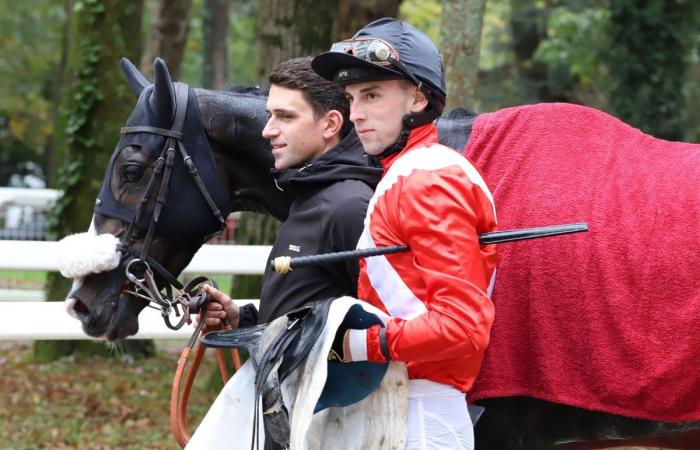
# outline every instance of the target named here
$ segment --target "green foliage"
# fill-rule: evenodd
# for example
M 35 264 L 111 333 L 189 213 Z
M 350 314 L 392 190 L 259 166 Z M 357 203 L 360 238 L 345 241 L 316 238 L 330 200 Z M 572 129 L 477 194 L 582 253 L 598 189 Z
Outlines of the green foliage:
M 231 18 L 229 33 L 229 60 L 231 79 L 232 84 L 237 85 L 249 85 L 255 83 L 255 61 L 256 57 L 255 46 L 251 44 L 255 39 L 255 32 L 257 20 L 257 2 L 248 0 L 246 1 L 236 2 L 236 7 L 234 13 Z
M 437 0 L 403 0 L 400 5 L 399 10 L 399 14 L 400 18 L 410 23 L 428 35 L 434 41 L 436 45 L 440 46 L 440 33 L 442 9 L 442 2 Z
M 576 91 L 572 96 L 578 98 L 585 98 L 587 105 L 605 109 L 606 105 L 604 100 L 610 90 L 611 82 L 605 62 L 608 58 L 610 44 L 609 33 L 610 11 L 601 7 L 590 7 L 576 12 L 564 7 L 559 7 L 551 11 L 547 26 L 547 39 L 541 42 L 534 55 L 534 60 L 545 64 L 549 67 L 551 83 L 557 83 L 560 89 L 572 88 Z
M 202 34 L 203 20 L 202 13 L 204 6 L 204 0 L 194 0 L 192 4 L 191 11 L 190 27 L 188 35 L 180 71 L 180 81 L 196 86 L 201 85 L 201 70 L 203 63 L 203 32 Z
M 700 114 L 695 106 L 700 100 L 700 32 L 697 27 L 700 4 L 690 0 L 615 0 L 559 0 L 552 2 L 537 0 L 489 0 L 484 20 L 480 65 L 481 72 L 477 106 L 482 110 L 492 110 L 511 105 L 554 99 L 577 102 L 607 111 L 653 135 L 666 138 L 696 141 L 700 138 Z
M 613 42 L 608 63 L 616 82 L 611 97 L 611 106 L 617 116 L 651 134 L 663 138 L 677 140 L 683 137 L 680 115 L 683 108 L 683 93 L 681 89 L 685 80 L 690 55 L 689 51 L 694 43 L 698 32 L 697 24 L 700 7 L 696 1 L 682 0 L 618 0 L 611 3 L 611 35 Z
M 683 86 L 683 94 L 685 107 L 681 119 L 682 126 L 685 132 L 684 140 L 691 142 L 700 142 L 700 109 L 696 106 L 700 104 L 700 32 L 693 37 L 692 50 L 689 56 L 689 66 L 688 76 Z
M 255 40 L 255 29 L 257 21 L 257 2 L 253 0 L 243 0 L 235 2 L 231 9 L 231 13 L 228 36 L 229 42 L 229 55 L 228 55 L 230 79 L 231 85 L 250 85 L 255 83 L 255 61 L 256 49 L 254 44 Z M 204 4 L 203 0 L 194 0 L 192 7 L 192 17 L 190 23 L 190 29 L 183 58 L 181 73 L 181 80 L 194 86 L 200 86 L 203 60 L 203 35 L 202 31 L 203 21 L 202 13 Z
M 508 28 L 508 20 L 510 13 L 509 3 L 504 0 L 491 0 L 487 1 L 484 15 L 479 66 L 482 71 L 489 71 L 506 64 L 514 57 L 511 50 L 512 40 Z
M 66 20 L 62 2 L 48 2 L 40 0 L 26 0 L 19 2 L 8 0 L 0 0 L 0 48 L 0 140 L 0 162 L 3 168 L 0 172 L 15 170 L 15 166 L 24 159 L 41 160 L 45 146 L 53 131 L 54 120 L 51 101 L 52 74 L 59 62 L 61 39 L 61 28 Z M 7 177 L 5 173 L 0 180 L 6 183 Z M 29 157 L 22 158 L 23 153 Z
M 292 19 L 296 28 L 299 30 L 298 35 L 302 55 L 311 54 L 315 54 L 325 50 L 333 41 L 333 21 L 328 19 L 333 18 L 337 11 L 336 5 L 331 2 L 304 1 L 296 0 L 294 3 L 294 15 Z

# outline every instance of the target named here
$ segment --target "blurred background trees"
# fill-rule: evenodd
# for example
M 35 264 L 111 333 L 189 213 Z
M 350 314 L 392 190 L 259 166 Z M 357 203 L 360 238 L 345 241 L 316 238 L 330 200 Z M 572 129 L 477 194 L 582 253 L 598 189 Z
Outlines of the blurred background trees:
M 544 101 L 567 101 L 586 104 L 609 112 L 654 135 L 674 139 L 697 140 L 700 132 L 696 103 L 700 95 L 700 30 L 698 24 L 700 3 L 690 0 L 377 0 L 316 2 L 309 0 L 143 0 L 129 5 L 130 17 L 120 22 L 135 50 L 130 53 L 148 75 L 154 55 L 164 57 L 175 77 L 193 85 L 221 89 L 229 85 L 264 84 L 268 70 L 284 59 L 325 50 L 333 40 L 345 38 L 372 19 L 384 16 L 400 16 L 427 32 L 441 46 L 447 65 L 451 103 L 484 112 L 512 105 Z M 26 0 L 19 2 L 0 0 L 4 12 L 0 18 L 0 185 L 25 183 L 22 175 L 32 174 L 49 186 L 58 187 L 57 171 L 65 156 L 59 153 L 66 140 L 65 124 L 68 91 L 79 81 L 77 66 L 70 55 L 84 38 L 76 28 L 76 17 L 94 4 L 106 4 L 105 15 L 117 14 L 108 1 L 86 0 Z M 109 54 L 120 45 L 119 35 L 100 44 L 100 54 Z
M 385 16 L 400 16 L 426 32 L 439 44 L 445 57 L 450 105 L 482 112 L 520 104 L 548 101 L 574 102 L 602 109 L 657 137 L 698 142 L 700 133 L 700 27 L 700 3 L 694 0 L 350 0 L 323 1 L 301 0 L 65 0 L 61 2 L 41 0 L 0 0 L 0 155 L 0 185 L 51 187 L 67 192 L 54 213 L 53 230 L 57 238 L 86 228 L 103 169 L 117 139 L 118 131 L 134 103 L 118 70 L 119 56 L 129 56 L 150 78 L 153 57 L 163 56 L 175 78 L 196 86 L 221 89 L 231 85 L 266 84 L 266 74 L 282 60 L 323 51 L 334 41 L 346 38 L 371 20 Z M 237 238 L 240 243 L 270 243 L 277 228 L 272 221 L 248 214 L 239 220 Z M 258 297 L 258 280 L 238 281 L 237 297 Z M 52 283 L 49 287 L 52 295 L 64 288 Z

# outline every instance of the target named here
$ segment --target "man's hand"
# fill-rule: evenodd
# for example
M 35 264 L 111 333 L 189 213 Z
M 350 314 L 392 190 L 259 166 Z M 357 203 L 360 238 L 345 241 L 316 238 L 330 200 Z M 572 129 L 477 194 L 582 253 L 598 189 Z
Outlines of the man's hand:
M 228 295 L 208 284 L 204 284 L 202 290 L 211 297 L 213 301 L 209 302 L 207 311 L 206 326 L 214 328 L 220 328 L 223 324 L 223 320 L 226 319 L 232 328 L 237 328 L 239 321 L 239 308 L 233 300 Z M 195 321 L 199 322 L 199 317 L 197 316 Z

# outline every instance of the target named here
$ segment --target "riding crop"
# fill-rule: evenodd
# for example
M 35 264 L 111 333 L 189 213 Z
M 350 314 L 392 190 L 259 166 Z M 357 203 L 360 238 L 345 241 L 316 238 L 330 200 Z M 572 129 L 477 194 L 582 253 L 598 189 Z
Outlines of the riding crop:
M 406 245 L 395 245 L 389 246 L 345 251 L 297 257 L 281 256 L 273 259 L 270 263 L 271 269 L 279 273 L 287 273 L 295 268 L 341 262 L 348 260 L 389 254 L 407 251 L 410 247 Z M 483 245 L 490 244 L 497 244 L 539 238 L 582 232 L 588 231 L 588 223 L 580 223 L 557 225 L 543 227 L 509 230 L 484 233 L 479 236 L 479 243 Z

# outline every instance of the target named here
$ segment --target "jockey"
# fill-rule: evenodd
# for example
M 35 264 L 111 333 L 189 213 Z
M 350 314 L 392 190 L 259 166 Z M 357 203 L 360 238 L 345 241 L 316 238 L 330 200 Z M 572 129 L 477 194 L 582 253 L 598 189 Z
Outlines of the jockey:
M 452 149 L 439 144 L 437 129 L 433 121 L 442 114 L 446 97 L 443 67 L 439 52 L 429 37 L 404 21 L 386 18 L 371 22 L 350 39 L 333 44 L 330 51 L 317 56 L 312 63 L 313 69 L 322 77 L 343 85 L 350 102 L 350 116 L 366 153 L 380 161 L 385 172 L 370 202 L 358 248 L 409 245 L 410 251 L 361 260 L 357 296 L 393 316 L 385 327 L 376 325 L 366 330 L 349 330 L 339 333 L 333 348 L 334 356 L 343 361 L 404 361 L 410 377 L 407 448 L 474 448 L 473 433 L 464 393 L 471 388 L 480 368 L 494 316 L 494 308 L 489 296 L 495 275 L 496 250 L 494 245 L 479 245 L 478 234 L 496 230 L 496 218 L 492 195 L 478 170 L 464 157 Z

